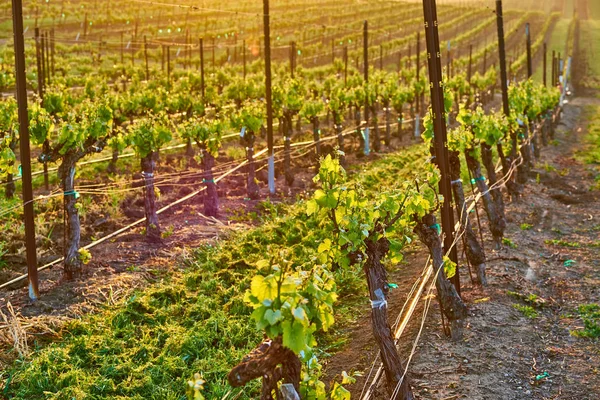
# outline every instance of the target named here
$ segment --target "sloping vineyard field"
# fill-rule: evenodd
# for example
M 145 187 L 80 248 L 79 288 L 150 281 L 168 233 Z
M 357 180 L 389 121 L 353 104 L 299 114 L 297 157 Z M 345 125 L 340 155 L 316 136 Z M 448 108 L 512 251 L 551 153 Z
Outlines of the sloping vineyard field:
M 437 24 L 423 23 L 433 1 L 334 1 L 290 0 L 221 2 L 130 0 L 28 0 L 23 2 L 24 79 L 31 154 L 22 153 L 17 76 L 12 4 L 0 4 L 0 358 L 0 397 L 12 399 L 490 399 L 555 398 L 592 399 L 600 388 L 594 344 L 600 334 L 600 301 L 592 287 L 598 280 L 598 104 L 593 1 L 505 2 L 487 0 L 437 1 Z M 22 199 L 29 185 L 22 157 L 31 158 L 37 278 L 28 273 L 26 221 Z M 434 30 L 439 36 L 439 64 L 430 57 Z M 503 28 L 501 52 L 498 26 Z

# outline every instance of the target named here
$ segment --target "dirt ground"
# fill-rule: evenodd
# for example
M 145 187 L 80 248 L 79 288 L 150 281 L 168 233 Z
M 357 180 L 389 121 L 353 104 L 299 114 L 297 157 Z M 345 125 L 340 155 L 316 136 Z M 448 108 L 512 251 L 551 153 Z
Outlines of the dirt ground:
M 575 98 L 564 109 L 562 120 L 556 131 L 555 144 L 544 148 L 520 201 L 507 204 L 506 213 L 508 221 L 506 236 L 512 245 L 505 245 L 501 250 L 494 250 L 490 235 L 484 234 L 489 286 L 483 288 L 472 285 L 466 269 L 462 268 L 463 296 L 470 310 L 462 341 L 456 343 L 444 336 L 437 301 L 432 303 L 407 374 L 418 399 L 575 399 L 579 400 L 594 399 L 600 394 L 600 352 L 597 340 L 573 336 L 571 332 L 583 329 L 583 323 L 576 313 L 578 305 L 600 302 L 600 193 L 589 191 L 595 180 L 589 168 L 573 158 L 586 132 L 586 105 L 599 103 L 597 98 Z M 369 313 L 367 308 L 350 332 L 352 347 L 333 356 L 326 367 L 328 377 L 332 378 L 343 370 L 362 373 L 350 388 L 353 398 L 360 398 L 366 386 L 365 382 L 377 352 L 371 334 Z M 406 299 L 406 294 L 424 266 L 425 254 L 421 251 L 408 257 L 408 263 L 392 275 L 390 281 L 400 283 L 400 290 L 392 292 L 390 303 L 390 319 L 395 318 Z M 401 341 L 400 350 L 405 360 L 409 358 L 411 348 L 417 336 L 423 315 L 423 297 Z M 538 296 L 534 308 L 538 315 L 535 319 L 526 317 L 514 305 L 528 305 L 523 299 L 532 294 Z M 375 399 L 389 399 L 384 388 L 378 388 Z M 551 240 L 577 244 L 575 248 L 545 242 Z M 483 231 L 487 231 L 487 222 L 483 221 Z

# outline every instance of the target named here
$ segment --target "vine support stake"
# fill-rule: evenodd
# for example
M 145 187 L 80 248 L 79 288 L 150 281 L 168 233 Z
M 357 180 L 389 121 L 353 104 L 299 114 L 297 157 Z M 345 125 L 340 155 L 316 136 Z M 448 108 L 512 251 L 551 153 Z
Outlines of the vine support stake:
M 39 294 L 34 217 L 31 163 L 27 98 L 25 56 L 22 4 L 22 0 L 12 0 L 13 26 L 15 58 L 16 95 L 18 106 L 18 110 L 20 154 L 22 169 L 22 183 L 23 199 L 27 265 L 29 282 L 29 296 L 31 300 L 38 300 Z M 39 28 L 35 28 L 37 38 L 39 34 Z
M 267 127 L 268 157 L 268 180 L 269 192 L 274 195 L 275 192 L 274 169 L 274 153 L 273 130 L 273 121 L 271 75 L 271 56 L 270 31 L 269 0 L 263 0 L 264 18 L 264 33 L 265 55 L 265 73 L 266 95 Z
M 295 43 L 293 40 L 290 44 L 290 52 L 289 56 L 290 60 L 289 59 L 290 65 L 290 71 L 291 77 L 293 80 L 294 76 L 294 61 L 296 48 Z
M 170 46 L 166 46 L 167 65 L 167 69 L 168 85 L 169 90 L 170 88 L 170 81 L 171 71 L 170 52 Z
M 369 70 L 368 49 L 368 22 L 366 19 L 364 22 L 363 37 L 363 49 L 364 67 L 363 71 L 364 75 L 365 87 L 368 91 Z M 369 134 L 369 98 L 368 93 L 365 97 L 365 113 L 364 111 L 365 121 L 364 135 L 365 141 L 365 155 L 368 155 Z
M 452 193 L 447 140 L 447 134 L 443 87 L 443 78 L 441 64 L 441 55 L 439 41 L 436 0 L 423 0 L 423 5 L 429 74 L 432 114 L 433 112 L 435 160 L 441 173 L 441 179 L 439 185 L 439 189 L 444 198 L 441 211 L 442 229 L 444 236 L 444 250 L 449 253 L 450 260 L 457 264 L 455 276 L 450 279 L 460 297 L 460 282 L 458 264 L 458 256 L 456 248 L 453 244 L 454 240 L 454 218 L 452 204 Z
M 347 84 L 348 68 L 348 48 L 346 45 L 344 48 L 344 86 L 348 85 Z
M 243 75 L 244 81 L 246 78 L 246 41 L 244 38 L 243 43 L 243 50 L 242 54 L 243 60 Z
M 131 57 L 131 62 L 132 68 L 135 64 L 135 58 L 134 41 L 135 39 L 133 35 L 132 34 L 131 41 L 130 53 Z
M 545 41 L 543 44 L 543 85 L 546 86 L 547 86 L 547 44 Z
M 531 46 L 530 25 L 529 23 L 526 23 L 526 41 L 527 63 L 527 78 L 531 78 L 533 74 L 532 69 L 532 59 Z
M 201 84 L 201 89 L 203 105 L 205 105 L 205 89 L 204 68 L 204 55 L 203 38 L 199 38 L 199 48 L 200 62 Z M 244 79 L 245 77 L 245 68 L 244 69 Z M 244 62 L 244 67 L 245 67 L 245 63 Z
M 556 69 L 556 54 L 554 49 L 552 52 L 552 62 L 551 81 L 551 85 L 554 86 L 555 86 L 556 78 L 555 79 Z
M 473 46 L 474 45 L 470 44 L 469 49 L 469 54 L 468 73 L 468 81 L 469 85 L 471 83 L 472 73 L 472 56 Z
M 148 56 L 147 52 L 148 48 L 146 35 L 144 35 L 144 53 L 145 65 L 146 79 L 148 82 L 149 78 L 149 73 Z
M 508 82 L 506 62 L 505 41 L 503 18 L 502 0 L 496 0 L 496 13 L 498 37 L 499 58 L 500 74 L 500 79 L 502 94 L 503 113 L 508 117 L 510 116 L 510 111 L 508 93 Z M 516 132 L 511 132 L 512 147 L 511 152 L 511 158 L 514 162 L 516 158 L 517 138 Z M 514 175 L 512 174 L 506 178 L 508 179 L 507 186 L 513 197 L 519 195 L 511 190 L 511 186 Z M 509 169 L 507 165 L 503 165 L 504 174 L 508 174 Z M 501 150 L 501 145 L 498 143 L 498 149 Z

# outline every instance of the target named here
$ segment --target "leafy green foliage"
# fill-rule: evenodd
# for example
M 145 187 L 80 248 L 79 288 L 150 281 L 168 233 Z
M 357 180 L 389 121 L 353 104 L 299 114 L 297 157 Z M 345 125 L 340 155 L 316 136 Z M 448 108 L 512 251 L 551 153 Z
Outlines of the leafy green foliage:
M 112 131 L 112 110 L 105 101 L 97 102 L 85 101 L 75 110 L 67 115 L 65 121 L 60 128 L 59 133 L 54 142 L 53 147 L 57 147 L 59 155 L 64 155 L 69 151 L 75 149 L 88 150 L 83 148 L 85 142 L 94 141 L 102 139 L 109 135 Z
M 300 115 L 307 120 L 311 122 L 316 118 L 322 113 L 324 109 L 324 105 L 322 101 L 318 99 L 310 99 L 304 101 L 302 108 L 300 111 Z
M 263 103 L 256 101 L 245 102 L 242 108 L 234 113 L 231 118 L 231 125 L 238 129 L 246 128 L 251 133 L 258 133 L 266 118 L 266 111 Z
M 361 185 L 349 183 L 346 173 L 337 160 L 328 155 L 322 160 L 319 173 L 313 180 L 320 186 L 307 203 L 307 215 L 314 215 L 326 225 L 333 234 L 332 238 L 325 239 L 319 246 L 318 252 L 322 254 L 321 260 L 331 259 L 343 267 L 351 266 L 351 254 L 366 254 L 367 241 L 375 242 L 385 236 L 390 242 L 390 255 L 393 261 L 399 261 L 402 255 L 400 251 L 404 245 L 412 240 L 413 219 L 423 217 L 433 208 L 437 201 L 435 192 L 428 190 L 421 194 L 410 181 L 402 183 L 400 189 L 381 192 L 374 195 L 367 193 Z M 440 179 L 432 167 L 426 176 L 427 183 L 432 187 Z
M 310 357 L 311 349 L 316 343 L 314 332 L 318 330 L 326 331 L 334 324 L 333 305 L 337 297 L 335 282 L 330 272 L 322 265 L 316 266 L 308 271 L 298 268 L 292 270 L 293 264 L 283 258 L 280 263 L 271 266 L 272 273 L 266 276 L 257 275 L 252 278 L 251 286 L 244 299 L 249 304 L 255 309 L 251 317 L 256 321 L 258 330 L 264 330 L 270 338 L 276 338 L 282 336 L 284 346 L 305 357 Z M 263 259 L 257 265 L 260 270 L 270 263 Z
M 131 136 L 131 142 L 137 154 L 142 158 L 153 152 L 157 151 L 172 139 L 171 126 L 170 122 L 164 112 L 159 114 L 152 114 L 145 118 L 140 119 L 135 123 L 129 127 L 129 132 Z
M 203 117 L 199 118 L 192 118 L 186 121 L 182 124 L 178 126 L 179 133 L 182 138 L 188 138 L 194 141 L 204 149 L 205 149 L 212 155 L 216 157 L 221 146 L 221 136 L 226 127 L 226 123 L 218 119 L 210 119 Z

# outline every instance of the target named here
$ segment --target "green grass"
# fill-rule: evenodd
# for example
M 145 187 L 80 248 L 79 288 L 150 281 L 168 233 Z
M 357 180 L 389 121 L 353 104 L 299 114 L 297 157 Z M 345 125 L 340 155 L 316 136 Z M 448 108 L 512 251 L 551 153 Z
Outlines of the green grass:
M 572 335 L 581 337 L 596 338 L 600 337 L 600 305 L 593 303 L 589 304 L 583 304 L 578 307 L 578 313 L 584 323 L 584 327 L 583 330 L 571 331 Z
M 553 240 L 545 240 L 544 243 L 550 245 L 566 247 L 577 248 L 581 247 L 581 245 L 577 242 L 570 242 L 563 240 L 551 239 Z
M 518 304 L 513 304 L 513 307 L 522 313 L 525 317 L 530 319 L 534 319 L 538 317 L 538 312 L 531 306 L 522 305 Z
M 514 242 L 514 241 L 508 238 L 503 238 L 502 240 L 502 244 L 514 249 L 518 247 L 517 246 Z
M 319 244 L 327 235 L 314 220 L 306 217 L 304 201 L 291 205 L 271 205 L 261 226 L 232 236 L 214 246 L 206 245 L 197 249 L 191 257 L 182 261 L 186 272 L 166 276 L 161 282 L 141 292 L 135 292 L 122 303 L 68 324 L 62 331 L 62 339 L 46 346 L 37 343 L 35 352 L 29 358 L 17 360 L 11 368 L 0 372 L 5 397 L 19 399 L 184 399 L 187 381 L 200 372 L 207 382 L 203 394 L 209 399 L 220 399 L 232 390 L 230 396 L 245 399 L 258 398 L 259 381 L 242 389 L 233 389 L 227 384 L 226 375 L 262 338 L 249 316 L 252 311 L 242 300 L 254 274 L 268 272 L 257 270 L 256 262 L 280 248 L 286 247 L 299 263 L 313 257 Z M 382 187 L 410 178 L 425 155 L 425 146 L 415 146 L 367 165 L 355 167 L 357 179 L 368 188 Z M 358 269 L 338 269 L 335 274 L 341 300 L 336 306 L 336 324 L 343 327 L 356 318 L 356 307 L 365 302 L 366 289 L 362 271 Z M 337 331 L 319 335 L 320 351 L 334 351 L 344 343 L 343 333 Z
M 565 53 L 570 19 L 562 18 L 557 21 L 550 36 L 549 42 L 547 42 L 547 82 L 550 82 L 552 71 L 552 51 L 555 51 L 558 55 L 559 51 L 563 56 Z M 533 77 L 534 81 L 539 82 L 543 82 L 543 62 L 540 62 L 537 68 L 535 69 Z

